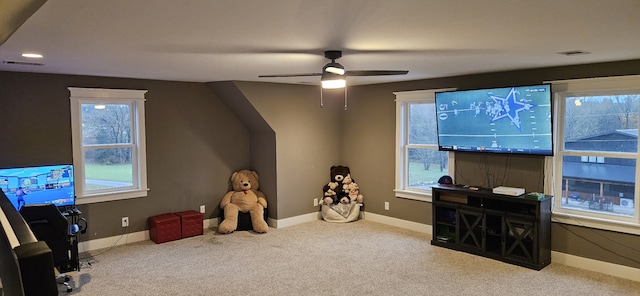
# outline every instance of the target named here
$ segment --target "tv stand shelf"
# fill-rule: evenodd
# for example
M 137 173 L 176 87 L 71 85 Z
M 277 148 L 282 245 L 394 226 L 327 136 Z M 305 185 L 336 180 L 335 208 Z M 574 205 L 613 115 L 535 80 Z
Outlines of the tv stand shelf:
M 467 188 L 439 186 L 433 186 L 432 222 L 433 232 L 432 245 L 439 246 L 482 256 L 533 269 L 539 270 L 550 264 L 551 258 L 550 233 L 551 221 L 551 196 L 546 196 L 541 200 L 525 198 L 524 195 L 514 196 L 495 194 L 489 189 L 472 190 Z

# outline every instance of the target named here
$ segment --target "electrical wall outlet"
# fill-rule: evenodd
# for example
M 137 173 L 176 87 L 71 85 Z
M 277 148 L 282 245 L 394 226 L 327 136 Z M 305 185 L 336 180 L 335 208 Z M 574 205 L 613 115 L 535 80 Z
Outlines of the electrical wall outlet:
M 385 210 L 389 210 L 389 202 L 385 202 L 384 204 L 384 208 Z
M 318 206 L 318 198 L 314 198 L 313 201 L 313 203 L 314 207 Z
M 206 212 L 205 209 L 205 205 L 201 205 L 200 208 L 200 213 L 204 213 L 203 214 Z
M 122 227 L 125 228 L 123 227 L 128 227 L 129 225 L 129 217 L 122 217 L 121 221 L 122 223 Z

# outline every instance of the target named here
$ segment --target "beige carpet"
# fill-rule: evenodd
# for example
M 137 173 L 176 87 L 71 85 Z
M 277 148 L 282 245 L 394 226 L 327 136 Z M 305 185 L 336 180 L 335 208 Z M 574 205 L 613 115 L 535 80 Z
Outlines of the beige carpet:
M 553 263 L 539 272 L 481 257 L 432 246 L 428 235 L 369 221 L 360 221 L 344 224 L 334 224 L 321 221 L 315 221 L 279 229 L 271 228 L 268 234 L 239 231 L 225 236 L 208 230 L 204 235 L 161 244 L 146 241 L 85 254 L 81 271 L 70 273 L 73 290 L 69 295 L 366 295 L 635 295 L 640 295 L 640 283 Z

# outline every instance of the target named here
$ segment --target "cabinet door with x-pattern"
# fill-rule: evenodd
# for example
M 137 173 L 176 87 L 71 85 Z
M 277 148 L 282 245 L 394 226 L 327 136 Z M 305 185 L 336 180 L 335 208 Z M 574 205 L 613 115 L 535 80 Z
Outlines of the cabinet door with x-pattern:
M 476 248 L 481 251 L 483 247 L 483 215 L 482 211 L 475 210 L 471 209 L 465 209 L 464 207 L 459 210 L 459 235 L 459 244 L 472 248 Z
M 537 230 L 536 224 L 534 220 L 523 217 L 519 217 L 507 216 L 505 220 L 507 228 L 507 233 L 505 233 L 505 237 L 506 237 L 504 246 L 505 250 L 504 256 L 516 260 L 528 263 L 534 263 L 538 261 L 537 243 L 535 239 L 537 236 L 536 232 Z

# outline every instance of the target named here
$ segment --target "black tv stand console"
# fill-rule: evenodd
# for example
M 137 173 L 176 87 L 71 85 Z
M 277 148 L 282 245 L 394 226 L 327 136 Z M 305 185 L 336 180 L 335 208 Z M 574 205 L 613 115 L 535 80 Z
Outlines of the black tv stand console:
M 551 196 L 546 196 L 540 200 L 527 198 L 523 195 L 519 196 L 512 196 L 495 194 L 489 189 L 482 189 L 472 190 L 468 188 L 449 186 L 433 186 L 433 193 L 432 215 L 433 237 L 430 244 L 478 255 L 529 268 L 539 270 L 550 264 L 551 258 L 550 233 L 551 221 Z

